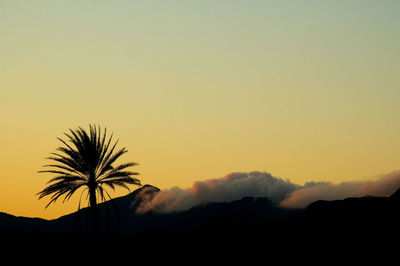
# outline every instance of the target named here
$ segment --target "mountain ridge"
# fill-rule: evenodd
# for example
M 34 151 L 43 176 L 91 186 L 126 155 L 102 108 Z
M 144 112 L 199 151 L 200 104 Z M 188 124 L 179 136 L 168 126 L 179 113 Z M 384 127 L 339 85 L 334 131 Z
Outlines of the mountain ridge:
M 282 208 L 267 198 L 259 197 L 247 197 L 229 202 L 215 202 L 195 206 L 185 211 L 169 213 L 150 212 L 138 215 L 135 211 L 137 207 L 143 200 L 150 199 L 161 190 L 151 185 L 145 185 L 130 193 L 99 204 L 100 216 L 100 233 L 118 236 L 158 235 L 193 234 L 201 237 L 224 234 L 228 235 L 234 233 L 239 235 L 266 234 L 270 236 L 277 236 L 281 233 L 287 234 L 300 235 L 307 231 L 312 232 L 322 231 L 327 233 L 331 232 L 333 237 L 335 232 L 339 234 L 358 232 L 366 229 L 378 234 L 383 231 L 388 233 L 399 224 L 400 189 L 388 197 L 373 197 L 369 196 L 330 201 L 319 200 L 312 203 L 305 209 L 290 209 Z M 84 208 L 79 211 L 62 216 L 56 219 L 48 220 L 40 218 L 19 217 L 5 213 L 0 213 L 0 233 L 67 235 L 84 235 L 90 233 L 90 212 L 88 208 Z M 272 225 L 277 229 L 273 233 L 268 230 Z

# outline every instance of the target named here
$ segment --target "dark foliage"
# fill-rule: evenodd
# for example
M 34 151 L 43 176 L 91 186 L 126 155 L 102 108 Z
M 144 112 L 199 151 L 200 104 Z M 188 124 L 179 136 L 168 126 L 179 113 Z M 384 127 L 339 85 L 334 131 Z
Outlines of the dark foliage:
M 111 198 L 106 189 L 107 187 L 113 190 L 118 186 L 129 189 L 128 185 L 141 185 L 139 180 L 135 176 L 139 173 L 126 170 L 130 167 L 136 166 L 138 163 L 131 162 L 115 166 L 115 161 L 127 152 L 126 148 L 115 150 L 118 142 L 112 143 L 113 135 L 107 139 L 107 129 L 102 133 L 101 128 L 90 125 L 90 130 L 88 133 L 81 127 L 75 130 L 69 130 L 69 133 L 65 133 L 67 141 L 60 138 L 57 139 L 64 145 L 56 149 L 58 150 L 47 158 L 54 163 L 45 165 L 46 169 L 38 173 L 51 173 L 56 175 L 49 182 L 47 187 L 38 193 L 39 199 L 51 195 L 51 199 L 46 208 L 51 204 L 57 201 L 60 197 L 64 197 L 63 202 L 69 199 L 76 192 L 82 188 L 79 201 L 78 209 L 79 211 L 83 192 L 87 192 L 87 198 L 89 198 L 89 205 L 92 209 L 93 222 L 97 223 L 97 203 Z

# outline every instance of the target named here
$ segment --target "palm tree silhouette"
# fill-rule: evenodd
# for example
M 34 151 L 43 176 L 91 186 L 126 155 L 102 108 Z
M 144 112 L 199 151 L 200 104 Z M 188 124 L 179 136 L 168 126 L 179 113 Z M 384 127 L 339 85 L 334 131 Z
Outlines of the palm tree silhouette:
M 63 202 L 69 199 L 78 189 L 83 188 L 79 200 L 78 211 L 81 203 L 82 194 L 86 191 L 88 196 L 92 219 L 92 230 L 95 234 L 98 230 L 99 219 L 98 206 L 98 201 L 106 201 L 106 196 L 111 199 L 109 193 L 105 190 L 105 186 L 115 190 L 115 185 L 129 189 L 128 184 L 141 186 L 140 181 L 136 178 L 137 172 L 127 171 L 127 168 L 138 165 L 133 162 L 112 166 L 119 157 L 127 152 L 126 147 L 114 152 L 118 141 L 111 145 L 113 134 L 107 139 L 107 130 L 105 127 L 103 135 L 100 127 L 89 125 L 90 129 L 89 133 L 80 127 L 75 130 L 69 129 L 70 134 L 64 133 L 70 143 L 60 138 L 56 138 L 65 145 L 56 149 L 59 152 L 51 153 L 53 156 L 46 158 L 55 162 L 54 164 L 43 165 L 48 168 L 38 173 L 52 173 L 57 175 L 49 180 L 47 187 L 37 194 L 40 198 L 51 195 L 51 199 L 46 208 L 60 197 L 64 196 Z

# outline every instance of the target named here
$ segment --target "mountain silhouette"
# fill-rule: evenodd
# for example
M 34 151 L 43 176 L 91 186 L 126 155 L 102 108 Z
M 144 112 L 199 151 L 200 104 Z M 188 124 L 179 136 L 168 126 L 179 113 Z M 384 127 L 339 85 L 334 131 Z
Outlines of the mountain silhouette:
M 320 242 L 326 239 L 342 243 L 342 246 L 353 250 L 355 244 L 362 246 L 369 245 L 384 245 L 392 242 L 400 237 L 398 227 L 400 223 L 400 189 L 389 197 L 378 197 L 368 196 L 356 198 L 354 197 L 341 200 L 326 201 L 320 200 L 309 205 L 301 214 L 297 219 L 297 226 L 301 226 L 310 232 L 315 242 Z M 379 246 L 374 247 L 379 248 Z
M 311 203 L 305 210 L 304 215 L 306 219 L 315 221 L 320 223 L 321 222 L 348 223 L 359 223 L 360 221 L 364 221 L 364 223 L 378 223 L 382 221 L 393 222 L 399 219 L 400 195 L 400 189 L 389 197 L 380 197 L 368 196 L 355 198 L 355 197 L 339 200 L 327 201 L 321 200 Z
M 253 224 L 263 222 L 267 220 L 288 220 L 298 210 L 287 210 L 279 207 L 267 198 L 245 197 L 241 199 L 230 202 L 222 202 L 199 205 L 185 211 L 169 213 L 164 213 L 150 212 L 143 214 L 138 214 L 134 211 L 143 200 L 148 200 L 161 190 L 151 185 L 145 185 L 140 188 L 125 196 L 119 197 L 99 204 L 100 221 L 100 231 L 103 233 L 119 235 L 143 234 L 170 234 L 196 231 L 212 225 L 235 223 L 249 223 Z M 53 220 L 48 220 L 37 218 L 16 217 L 8 214 L 1 213 L 0 218 L 0 232 L 22 232 L 60 234 L 86 234 L 90 232 L 91 216 L 90 211 L 87 207 L 76 212 L 58 218 Z
M 4 232 L 11 233 L 28 233 L 40 231 L 40 228 L 44 228 L 48 223 L 49 221 L 39 218 L 18 217 L 10 214 L 0 212 L 0 233 L 6 233 Z
M 218 202 L 199 205 L 185 211 L 168 213 L 149 212 L 144 214 L 138 214 L 134 211 L 142 201 L 150 199 L 160 191 L 157 187 L 146 185 L 124 196 L 120 197 L 99 204 L 100 220 L 100 234 L 108 237 L 136 241 L 137 245 L 145 246 L 160 243 L 161 238 L 169 243 L 202 243 L 206 242 L 220 247 L 228 244 L 251 243 L 260 238 L 266 241 L 263 245 L 278 246 L 285 246 L 288 242 L 299 241 L 303 243 L 314 243 L 313 248 L 322 248 L 318 243 L 341 243 L 341 247 L 352 248 L 355 240 L 359 244 L 371 243 L 371 239 L 377 239 L 382 243 L 386 243 L 388 237 L 395 239 L 399 237 L 398 228 L 400 220 L 400 188 L 391 197 L 364 197 L 330 201 L 316 201 L 304 209 L 288 209 L 282 208 L 272 201 L 264 197 L 246 197 L 230 202 Z M 0 231 L 1 235 L 25 240 L 29 237 L 34 238 L 52 239 L 61 237 L 75 239 L 79 237 L 90 235 L 90 209 L 86 208 L 53 220 L 48 220 L 37 218 L 18 217 L 0 212 Z
M 103 233 L 109 233 L 115 235 L 142 235 L 151 234 L 164 235 L 193 232 L 212 225 L 222 224 L 226 225 L 230 223 L 258 223 L 268 220 L 273 220 L 288 219 L 286 216 L 293 213 L 297 213 L 297 211 L 283 209 L 278 207 L 267 198 L 244 197 L 244 198 L 230 202 L 222 202 L 199 205 L 185 211 L 168 213 L 149 212 L 144 214 L 137 214 L 136 209 L 143 200 L 150 199 L 161 190 L 151 185 L 144 185 L 144 186 L 125 196 L 113 199 L 109 201 L 99 204 L 100 221 L 100 231 Z M 88 209 L 83 209 L 77 212 L 63 216 L 57 219 L 50 221 L 48 225 L 48 230 L 55 233 L 58 232 L 70 234 L 83 233 L 88 233 L 90 230 L 90 213 Z

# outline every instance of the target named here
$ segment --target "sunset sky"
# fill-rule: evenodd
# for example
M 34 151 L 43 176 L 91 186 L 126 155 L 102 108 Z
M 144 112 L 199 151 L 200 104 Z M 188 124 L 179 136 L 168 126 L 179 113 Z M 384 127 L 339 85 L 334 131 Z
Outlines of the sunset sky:
M 232 172 L 265 171 L 298 184 L 313 180 L 337 182 L 368 179 L 400 169 L 400 1 L 280 0 L 212 0 L 72 1 L 38 0 L 34 1 L 2 0 L 0 6 L 0 212 L 33 217 L 54 218 L 77 210 L 77 197 L 66 204 L 58 203 L 45 210 L 47 199 L 39 201 L 36 195 L 52 175 L 36 173 L 48 162 L 44 159 L 61 144 L 57 139 L 70 128 L 88 127 L 89 123 L 105 126 L 119 139 L 119 147 L 126 147 L 129 151 L 119 162 L 137 161 L 142 183 L 164 188 L 175 186 L 189 187 L 194 181 L 220 177 Z M 118 190 L 113 196 L 126 195 L 126 190 Z

